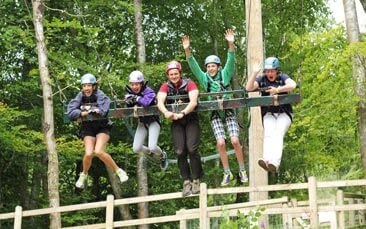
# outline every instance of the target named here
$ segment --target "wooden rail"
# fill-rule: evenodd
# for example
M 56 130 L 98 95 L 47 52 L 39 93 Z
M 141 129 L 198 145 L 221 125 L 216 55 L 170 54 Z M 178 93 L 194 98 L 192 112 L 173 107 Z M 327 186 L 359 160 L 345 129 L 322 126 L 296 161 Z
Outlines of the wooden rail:
M 312 229 L 318 227 L 318 213 L 331 211 L 338 212 L 339 216 L 339 228 L 344 228 L 344 211 L 362 211 L 366 209 L 366 204 L 362 203 L 343 204 L 343 193 L 338 191 L 337 198 L 337 204 L 333 206 L 322 206 L 317 199 L 317 189 L 322 188 L 334 188 L 354 186 L 366 186 L 366 179 L 358 180 L 330 181 L 317 182 L 315 177 L 309 177 L 309 183 L 284 184 L 260 186 L 256 187 L 233 187 L 227 188 L 207 189 L 206 183 L 201 183 L 199 195 L 193 195 L 185 198 L 199 198 L 199 208 L 195 209 L 179 210 L 174 215 L 119 221 L 114 221 L 113 217 L 114 207 L 126 204 L 133 204 L 147 202 L 176 199 L 183 198 L 181 192 L 161 194 L 149 196 L 120 199 L 115 200 L 113 195 L 108 195 L 106 201 L 57 207 L 23 211 L 21 206 L 17 206 L 14 212 L 0 214 L 0 220 L 14 219 L 14 229 L 22 228 L 22 217 L 37 216 L 54 213 L 68 212 L 98 208 L 106 208 L 106 215 L 105 223 L 73 227 L 67 228 L 109 228 L 148 224 L 179 221 L 183 222 L 189 219 L 199 219 L 200 223 L 200 228 L 209 228 L 210 222 L 210 218 L 222 216 L 222 212 L 224 208 L 230 215 L 237 215 L 238 210 L 241 212 L 246 213 L 257 206 L 267 206 L 263 214 L 267 215 L 274 214 L 295 214 L 306 213 L 310 214 L 310 225 Z M 289 207 L 290 203 L 286 196 L 278 199 L 264 200 L 251 202 L 231 204 L 223 206 L 208 206 L 207 201 L 208 195 L 226 194 L 256 192 L 294 190 L 307 189 L 309 197 L 308 206 L 297 206 Z M 181 228 L 184 228 L 183 223 L 181 223 Z

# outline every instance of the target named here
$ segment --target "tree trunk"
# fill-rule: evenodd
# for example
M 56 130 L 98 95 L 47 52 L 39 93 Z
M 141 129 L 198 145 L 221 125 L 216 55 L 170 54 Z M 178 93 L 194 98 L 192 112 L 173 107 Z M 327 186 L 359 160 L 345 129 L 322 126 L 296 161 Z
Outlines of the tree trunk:
M 137 62 L 141 64 L 145 63 L 146 59 L 145 45 L 144 36 L 142 25 L 142 0 L 134 0 L 135 20 L 136 46 L 137 44 Z M 138 157 L 137 172 L 138 196 L 144 196 L 148 195 L 148 183 L 147 168 L 146 155 L 140 153 Z M 138 203 L 138 219 L 144 218 L 148 218 L 149 216 L 148 203 Z M 141 229 L 146 229 L 150 227 L 147 225 L 142 225 L 138 227 Z
M 366 103 L 365 99 L 366 93 L 365 81 L 366 73 L 362 63 L 365 61 L 363 56 L 355 54 L 352 58 L 353 73 L 353 77 L 355 81 L 355 94 L 359 97 L 358 112 L 358 123 L 359 133 L 360 149 L 360 153 L 364 170 L 366 172 Z M 350 44 L 355 43 L 360 41 L 359 35 L 360 35 L 359 27 L 358 22 L 355 1 L 353 0 L 343 0 L 347 33 Z
M 142 0 L 134 0 L 134 8 L 135 12 L 134 14 L 135 20 L 135 32 L 136 36 L 137 56 L 137 62 L 140 63 L 144 63 L 146 62 L 146 58 L 145 43 L 143 30 L 142 25 Z
M 360 0 L 360 2 L 365 12 L 366 12 L 366 0 Z
M 59 178 L 58 157 L 56 149 L 56 142 L 54 136 L 54 123 L 53 106 L 52 89 L 50 84 L 50 80 L 48 68 L 48 62 L 47 51 L 43 28 L 43 4 L 42 0 L 32 0 L 33 14 L 33 22 L 34 24 L 37 43 L 39 70 L 41 79 L 43 95 L 44 110 L 43 131 L 47 148 L 48 156 L 48 194 L 50 207 L 59 207 L 59 193 L 58 189 L 59 183 Z M 61 218 L 59 213 L 50 214 L 50 228 L 61 228 Z
M 123 194 L 122 190 L 121 185 L 117 177 L 111 169 L 107 166 L 106 167 L 113 191 L 114 194 L 117 200 L 118 199 L 124 198 L 123 197 L 122 193 Z M 122 205 L 118 207 L 120 214 L 124 220 L 128 220 L 132 219 L 132 217 L 129 209 L 129 205 Z

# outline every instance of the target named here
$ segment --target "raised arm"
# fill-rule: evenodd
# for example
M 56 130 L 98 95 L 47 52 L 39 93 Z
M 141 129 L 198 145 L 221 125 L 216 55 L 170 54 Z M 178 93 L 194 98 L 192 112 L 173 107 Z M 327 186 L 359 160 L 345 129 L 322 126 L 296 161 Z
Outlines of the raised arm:
M 256 83 L 256 78 L 259 73 L 262 72 L 262 68 L 259 66 L 257 67 L 256 67 L 254 71 L 251 74 L 246 84 L 246 90 L 249 91 L 253 91 L 257 89 L 258 89 L 259 86 L 257 82 Z
M 231 29 L 227 29 L 225 33 L 225 38 L 228 42 L 228 44 L 229 48 L 228 51 L 235 51 L 234 38 L 234 31 Z
M 191 54 L 190 49 L 190 39 L 188 35 L 184 35 L 182 38 L 182 44 L 185 52 L 186 58 L 190 57 Z

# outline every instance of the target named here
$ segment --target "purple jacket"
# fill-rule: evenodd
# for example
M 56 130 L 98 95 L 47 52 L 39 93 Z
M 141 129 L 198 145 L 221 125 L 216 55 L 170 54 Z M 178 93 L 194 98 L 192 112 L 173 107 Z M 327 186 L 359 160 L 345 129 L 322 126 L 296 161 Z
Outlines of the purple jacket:
M 148 107 L 155 104 L 156 93 L 149 87 L 145 87 L 145 89 L 141 92 L 137 94 L 135 94 L 139 96 L 139 97 L 137 101 L 137 105 L 140 105 L 144 107 Z
M 109 111 L 110 104 L 111 102 L 109 98 L 105 95 L 103 91 L 102 91 L 98 89 L 94 91 L 92 95 L 88 97 L 86 96 L 81 92 L 79 92 L 75 98 L 70 101 L 67 108 L 67 113 L 68 117 L 72 120 L 74 120 L 80 117 L 81 113 L 81 105 L 85 104 L 86 103 L 96 103 L 96 107 L 99 108 L 100 112 L 100 116 L 105 117 L 106 117 Z

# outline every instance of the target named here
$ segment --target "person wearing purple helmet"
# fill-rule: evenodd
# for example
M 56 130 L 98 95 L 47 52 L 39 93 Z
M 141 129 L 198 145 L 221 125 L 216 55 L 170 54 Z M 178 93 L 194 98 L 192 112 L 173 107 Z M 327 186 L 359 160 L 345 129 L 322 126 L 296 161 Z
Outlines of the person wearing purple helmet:
M 160 132 L 160 119 L 158 115 L 150 115 L 146 116 L 139 117 L 137 127 L 134 138 L 133 145 L 133 151 L 136 153 L 140 153 L 140 152 L 149 154 L 151 153 L 160 160 L 160 166 L 162 171 L 166 170 L 168 166 L 167 154 L 157 145 Z M 128 107 L 138 106 L 147 107 L 154 105 L 156 105 L 156 94 L 151 88 L 147 86 L 147 80 L 146 82 L 142 72 L 137 70 L 131 72 L 129 76 L 129 85 L 126 86 L 126 90 L 125 101 Z M 148 146 L 143 145 L 148 134 Z

